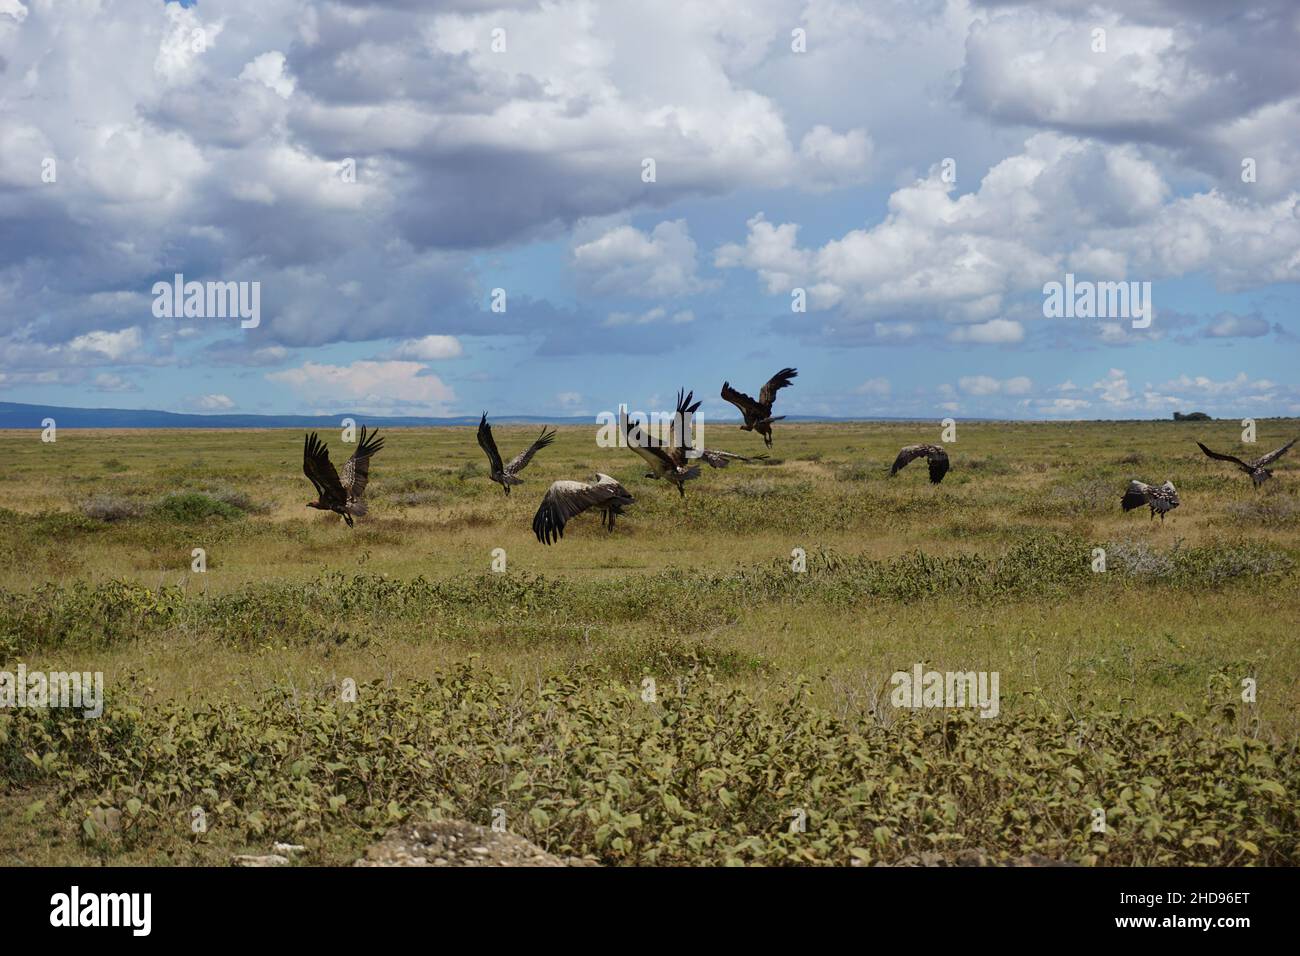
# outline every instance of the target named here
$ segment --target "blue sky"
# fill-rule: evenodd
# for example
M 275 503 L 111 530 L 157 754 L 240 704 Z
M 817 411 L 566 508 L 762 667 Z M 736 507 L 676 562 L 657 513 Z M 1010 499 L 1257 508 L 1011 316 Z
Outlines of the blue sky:
M 0 0 L 0 401 L 198 411 L 592 415 L 619 405 L 662 409 L 680 385 L 705 396 L 705 415 L 733 415 L 717 394 L 724 379 L 751 393 L 786 364 L 801 370 L 780 411 L 839 416 L 1130 418 L 1199 410 L 1226 417 L 1300 414 L 1295 362 L 1300 298 L 1300 13 L 1282 1 L 1227 16 L 1213 3 L 946 2 L 642 4 L 468 0 L 438 4 L 253 0 L 220 3 L 41 4 Z M 1042 286 L 1069 273 L 1086 282 L 1151 282 L 1154 317 L 1144 330 L 1125 317 L 1045 319 Z M 157 318 L 151 289 L 180 271 L 187 280 L 260 283 L 261 324 L 245 330 L 232 318 Z M 805 290 L 808 311 L 791 313 L 793 289 Z M 495 288 L 506 291 L 505 313 L 488 309 Z M 642 181 L 644 158 L 655 159 L 655 182 Z

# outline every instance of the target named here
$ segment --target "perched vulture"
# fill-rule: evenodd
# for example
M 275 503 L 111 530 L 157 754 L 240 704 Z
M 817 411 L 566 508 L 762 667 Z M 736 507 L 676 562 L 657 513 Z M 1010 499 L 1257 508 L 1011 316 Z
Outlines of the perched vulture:
M 625 424 L 629 447 L 650 465 L 651 470 L 645 477 L 652 478 L 663 478 L 674 484 L 684 499 L 684 482 L 699 477 L 700 467 L 691 464 L 687 456 L 684 436 L 677 436 L 675 430 L 676 419 L 680 418 L 683 422 L 700 407 L 700 402 L 691 403 L 694 394 L 679 390 L 675 420 L 666 445 L 659 444 L 637 425 L 630 421 Z
M 363 426 L 357 448 L 345 464 L 341 478 L 330 460 L 327 447 L 314 431 L 305 437 L 303 471 L 314 486 L 318 496 L 317 500 L 307 502 L 308 507 L 332 511 L 342 516 L 350 528 L 354 525 L 353 516 L 363 516 L 368 512 L 363 497 L 368 480 L 370 458 L 383 448 L 384 439 L 379 437 L 377 428 L 372 434 Z
M 506 495 L 510 494 L 510 485 L 523 484 L 522 480 L 517 477 L 517 473 L 525 468 L 537 451 L 550 445 L 554 440 L 556 433 L 554 429 L 549 432 L 543 427 L 540 437 L 508 463 L 503 465 L 501 456 L 498 450 L 484 411 L 478 427 L 477 436 L 478 443 L 488 457 L 490 466 L 490 480 L 501 484 Z
M 916 444 L 902 448 L 892 466 L 890 472 L 891 477 L 913 460 L 923 456 L 927 458 L 931 483 L 937 484 L 941 482 L 946 474 L 950 469 L 949 457 L 945 449 L 940 445 L 928 444 Z
M 1180 502 L 1174 485 L 1169 481 L 1158 487 L 1134 479 L 1130 483 L 1121 500 L 1122 507 L 1125 512 L 1148 505 L 1152 518 L 1159 512 L 1163 523 L 1165 513 L 1179 506 Z
M 1246 461 L 1231 455 L 1214 452 L 1198 441 L 1198 445 L 1205 455 L 1216 460 L 1232 462 L 1251 477 L 1254 487 L 1258 488 L 1262 483 L 1272 477 L 1273 471 L 1265 467 L 1283 456 L 1295 443 L 1297 439 L 1291 441 L 1269 453 L 1253 460 Z
M 755 431 L 762 435 L 767 447 L 772 447 L 772 434 L 771 423 L 785 418 L 785 416 L 772 416 L 772 407 L 779 390 L 792 384 L 791 380 L 798 375 L 795 368 L 784 368 L 773 376 L 762 388 L 757 402 L 748 395 L 730 387 L 729 382 L 724 382 L 721 392 L 721 397 L 738 408 L 743 415 L 744 423 L 740 426 L 742 430 Z
M 617 516 L 623 513 L 623 509 L 636 501 L 618 481 L 605 474 L 597 473 L 597 481 L 593 484 L 563 479 L 553 483 L 544 496 L 531 526 L 539 542 L 550 545 L 562 538 L 567 521 L 586 510 L 596 508 L 602 511 L 602 525 L 612 532 Z

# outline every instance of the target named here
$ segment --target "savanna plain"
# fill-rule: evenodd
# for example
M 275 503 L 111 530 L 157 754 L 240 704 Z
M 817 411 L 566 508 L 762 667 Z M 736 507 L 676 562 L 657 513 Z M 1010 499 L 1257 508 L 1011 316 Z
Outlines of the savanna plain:
M 1258 492 L 1244 474 L 1200 454 L 1194 440 L 1250 458 L 1300 434 L 1298 420 L 1259 420 L 1258 444 L 1242 446 L 1237 422 L 958 423 L 947 479 L 931 486 L 922 460 L 889 478 L 889 466 L 901 445 L 939 439 L 938 423 L 781 423 L 769 460 L 705 472 L 682 499 L 627 449 L 597 448 L 594 427 L 562 426 L 508 498 L 491 482 L 472 428 L 393 428 L 371 466 L 370 513 L 350 531 L 337 516 L 303 507 L 313 492 L 302 472 L 302 430 L 63 430 L 48 444 L 37 429 L 0 433 L 0 670 L 104 672 L 104 714 L 95 720 L 61 707 L 0 709 L 0 858 L 17 864 L 219 864 L 282 840 L 307 847 L 295 864 L 346 864 L 393 825 L 433 816 L 504 825 L 553 853 L 608 865 L 895 864 L 977 851 L 998 862 L 1033 856 L 1085 865 L 1292 864 L 1300 863 L 1298 568 L 1300 557 L 1300 452 L 1285 458 Z M 618 478 L 638 500 L 608 535 L 594 512 L 572 519 L 558 545 L 539 545 L 530 525 L 543 491 L 557 478 L 591 480 L 598 470 Z M 891 674 L 924 669 L 999 674 L 998 716 L 967 708 L 907 709 L 893 706 Z M 1182 504 L 1163 521 L 1118 506 L 1128 480 L 1174 481 Z M 758 436 L 709 422 L 707 445 L 747 455 L 763 451 Z M 494 427 L 507 458 L 537 436 L 538 426 Z M 322 432 L 338 465 L 349 446 Z

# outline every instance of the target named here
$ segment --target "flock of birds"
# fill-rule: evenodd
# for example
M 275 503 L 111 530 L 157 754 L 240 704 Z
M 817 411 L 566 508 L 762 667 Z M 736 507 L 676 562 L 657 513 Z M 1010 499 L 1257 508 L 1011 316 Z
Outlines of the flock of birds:
M 701 476 L 701 467 L 691 462 L 696 458 L 714 468 L 726 468 L 732 461 L 753 462 L 769 457 L 765 454 L 746 456 L 707 447 L 692 455 L 685 427 L 702 403 L 684 389 L 678 391 L 675 415 L 665 440 L 652 439 L 636 422 L 624 420 L 628 448 L 644 460 L 649 469 L 644 477 L 664 480 L 676 487 L 684 501 L 686 483 Z M 370 459 L 383 448 L 384 439 L 363 426 L 357 447 L 339 474 L 329 459 L 328 448 L 314 431 L 304 438 L 304 472 L 316 490 L 317 500 L 307 502 L 308 507 L 338 513 L 352 528 L 353 518 L 367 514 L 364 492 L 369 480 Z M 588 510 L 600 511 L 602 526 L 612 532 L 617 517 L 636 499 L 612 476 L 598 472 L 594 482 L 563 480 L 553 482 L 544 495 L 531 525 L 539 542 L 550 545 L 562 538 L 567 521 Z M 784 367 L 763 385 L 757 400 L 723 382 L 721 397 L 738 408 L 744 418 L 740 428 L 761 435 L 767 448 L 772 448 L 772 424 L 786 417 L 771 414 L 779 390 L 791 385 L 798 370 Z M 538 452 L 553 444 L 557 431 L 544 428 L 538 438 L 507 463 L 503 460 L 484 412 L 477 428 L 477 441 L 489 461 L 489 477 L 509 497 L 512 487 L 524 483 L 518 476 Z M 1181 503 L 1172 481 L 1156 486 L 1133 479 L 1120 501 L 1124 512 L 1145 506 L 1162 518 Z M 901 449 L 890 470 L 891 478 L 914 459 L 926 458 L 931 483 L 939 484 L 951 468 L 947 449 L 937 444 L 913 444 Z M 1268 467 L 1296 444 L 1296 438 L 1273 451 L 1250 461 L 1214 452 L 1198 441 L 1199 448 L 1212 459 L 1231 462 L 1250 475 L 1255 489 L 1273 475 Z

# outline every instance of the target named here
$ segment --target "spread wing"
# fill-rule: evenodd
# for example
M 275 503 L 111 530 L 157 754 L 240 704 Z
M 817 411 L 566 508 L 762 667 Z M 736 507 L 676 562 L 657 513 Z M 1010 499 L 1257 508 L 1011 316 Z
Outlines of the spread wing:
M 892 466 L 890 472 L 891 477 L 913 460 L 916 458 L 927 455 L 929 446 L 921 444 L 908 446 L 901 449 Z
M 626 424 L 628 447 L 646 461 L 655 473 L 661 475 L 676 470 L 676 464 L 663 448 L 653 442 L 640 426 L 628 420 Z
M 700 457 L 713 468 L 726 468 L 731 461 L 753 462 L 769 458 L 766 454 L 748 457 L 720 450 L 709 449 L 705 448 L 702 452 Z
M 363 426 L 357 448 L 345 464 L 341 477 L 341 483 L 351 499 L 360 499 L 363 495 L 369 479 L 369 465 L 371 457 L 382 449 L 385 438 L 378 437 L 378 429 L 368 435 L 366 427 Z
M 533 529 L 538 541 L 544 544 L 551 544 L 563 537 L 564 527 L 570 519 L 588 509 L 617 501 L 621 504 L 631 503 L 631 496 L 616 482 L 601 481 L 593 485 L 565 479 L 553 483 L 544 496 L 533 521 Z
M 1248 472 L 1253 470 L 1247 463 L 1236 457 L 1231 455 L 1217 453 L 1209 449 L 1205 445 L 1198 441 L 1197 444 L 1203 452 L 1207 456 L 1217 460 L 1232 462 Z
M 1260 467 L 1265 466 L 1275 461 L 1284 455 L 1295 443 L 1297 439 L 1294 439 L 1277 449 L 1258 459 L 1256 465 Z
M 940 483 L 950 468 L 949 458 L 945 449 L 940 446 L 930 446 L 927 455 L 930 481 L 936 484 Z
M 537 451 L 550 445 L 555 440 L 556 432 L 553 428 L 549 433 L 543 428 L 541 435 L 524 451 L 511 460 L 504 470 L 506 474 L 514 475 L 526 467 Z
M 676 432 L 676 424 L 679 418 L 683 423 L 684 434 L 691 416 L 695 414 L 703 402 L 697 401 L 692 404 L 693 392 L 687 393 L 683 390 L 679 390 L 675 415 L 669 424 L 667 446 L 671 457 L 684 457 L 684 455 L 674 455 L 679 451 L 684 453 L 687 445 L 685 433 L 679 442 Z
M 347 494 L 329 457 L 327 447 L 320 439 L 316 431 L 305 436 L 303 470 L 313 485 L 322 504 L 342 506 L 346 504 Z
M 738 408 L 747 423 L 762 417 L 762 411 L 756 401 L 750 396 L 730 387 L 729 383 L 724 382 L 721 393 L 721 397 Z
M 501 457 L 492 434 L 491 428 L 487 421 L 485 411 L 478 426 L 477 437 L 478 444 L 488 456 L 491 472 L 500 473 L 504 471 Z
M 1121 500 L 1122 509 L 1126 512 L 1146 505 L 1149 501 L 1149 495 L 1152 490 L 1151 486 L 1135 479 L 1130 482 Z
M 759 399 L 760 404 L 770 407 L 775 400 L 779 390 L 792 384 L 792 379 L 797 376 L 797 369 L 787 367 L 775 374 L 761 389 Z

